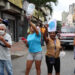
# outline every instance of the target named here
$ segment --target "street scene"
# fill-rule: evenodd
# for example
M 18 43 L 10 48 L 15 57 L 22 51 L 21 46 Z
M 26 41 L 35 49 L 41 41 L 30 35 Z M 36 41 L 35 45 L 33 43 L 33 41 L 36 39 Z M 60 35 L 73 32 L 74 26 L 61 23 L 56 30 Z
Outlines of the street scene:
M 75 0 L 36 0 L 0 0 L 0 75 L 75 75 Z
M 61 75 L 66 75 L 66 74 L 70 75 L 74 75 L 75 61 L 73 57 L 74 57 L 73 54 L 74 56 L 72 48 L 71 50 L 67 51 L 69 50 L 65 50 L 66 52 L 66 53 L 65 57 L 61 58 Z M 21 57 L 18 56 L 17 58 L 12 59 L 13 67 L 13 69 L 14 75 L 24 75 L 25 74 L 26 64 L 26 58 L 28 53 L 23 56 Z M 45 61 L 45 57 L 46 47 L 43 47 L 43 56 L 41 68 L 41 75 L 47 75 L 47 69 Z M 34 64 L 35 65 L 34 63 L 33 66 L 31 70 L 30 75 L 35 75 L 36 71 L 35 68 Z M 54 75 L 55 72 L 53 72 L 53 75 Z M 24 52 L 25 52 L 25 51 L 24 50 Z

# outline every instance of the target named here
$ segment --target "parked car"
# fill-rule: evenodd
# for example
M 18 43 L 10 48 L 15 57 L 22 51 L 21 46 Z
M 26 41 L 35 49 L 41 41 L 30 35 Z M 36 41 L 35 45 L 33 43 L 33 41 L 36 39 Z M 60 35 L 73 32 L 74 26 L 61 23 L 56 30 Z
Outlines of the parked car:
M 69 46 L 73 45 L 73 41 L 75 36 L 75 27 L 73 26 L 65 26 L 61 28 L 60 39 L 62 47 L 63 46 L 68 46 L 71 45 Z

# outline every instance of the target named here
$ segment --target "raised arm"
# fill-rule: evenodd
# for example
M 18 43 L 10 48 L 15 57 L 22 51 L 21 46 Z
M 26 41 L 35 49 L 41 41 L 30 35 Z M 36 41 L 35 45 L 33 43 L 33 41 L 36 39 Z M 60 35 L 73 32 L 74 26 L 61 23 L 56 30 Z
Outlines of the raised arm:
M 45 32 L 43 36 L 44 36 L 44 39 L 46 43 L 47 44 L 49 40 L 48 37 L 48 29 L 49 28 L 45 27 Z
M 0 41 L 2 41 L 5 45 L 6 47 L 11 48 L 11 45 L 6 41 L 5 40 L 2 35 L 1 37 L 0 35 Z
M 31 22 L 30 23 L 30 24 L 38 36 L 39 32 L 35 25 Z

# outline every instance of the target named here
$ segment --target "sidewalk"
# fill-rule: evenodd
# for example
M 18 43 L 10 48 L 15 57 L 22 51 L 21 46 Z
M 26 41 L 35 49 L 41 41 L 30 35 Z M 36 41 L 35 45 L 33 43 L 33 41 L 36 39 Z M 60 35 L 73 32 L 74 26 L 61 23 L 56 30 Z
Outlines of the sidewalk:
M 21 41 L 14 43 L 11 48 L 11 55 L 12 59 L 20 57 L 26 55 L 28 52 L 28 50 L 24 43 Z M 45 46 L 41 46 L 43 47 L 41 48 L 46 50 L 46 47 Z
M 27 52 L 27 46 L 26 48 L 25 44 L 21 41 L 14 43 L 11 48 L 11 56 L 12 58 L 24 56 L 26 53 L 27 55 L 28 50 Z

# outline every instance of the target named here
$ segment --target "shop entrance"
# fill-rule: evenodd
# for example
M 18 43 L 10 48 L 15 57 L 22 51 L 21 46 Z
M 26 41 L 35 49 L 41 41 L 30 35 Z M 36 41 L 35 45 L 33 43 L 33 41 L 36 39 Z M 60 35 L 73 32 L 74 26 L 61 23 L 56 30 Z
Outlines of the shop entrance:
M 16 39 L 15 34 L 15 27 L 16 23 L 15 25 L 15 20 L 12 20 L 8 19 L 9 23 L 8 28 L 8 32 L 11 36 L 13 41 L 15 41 L 15 37 Z

